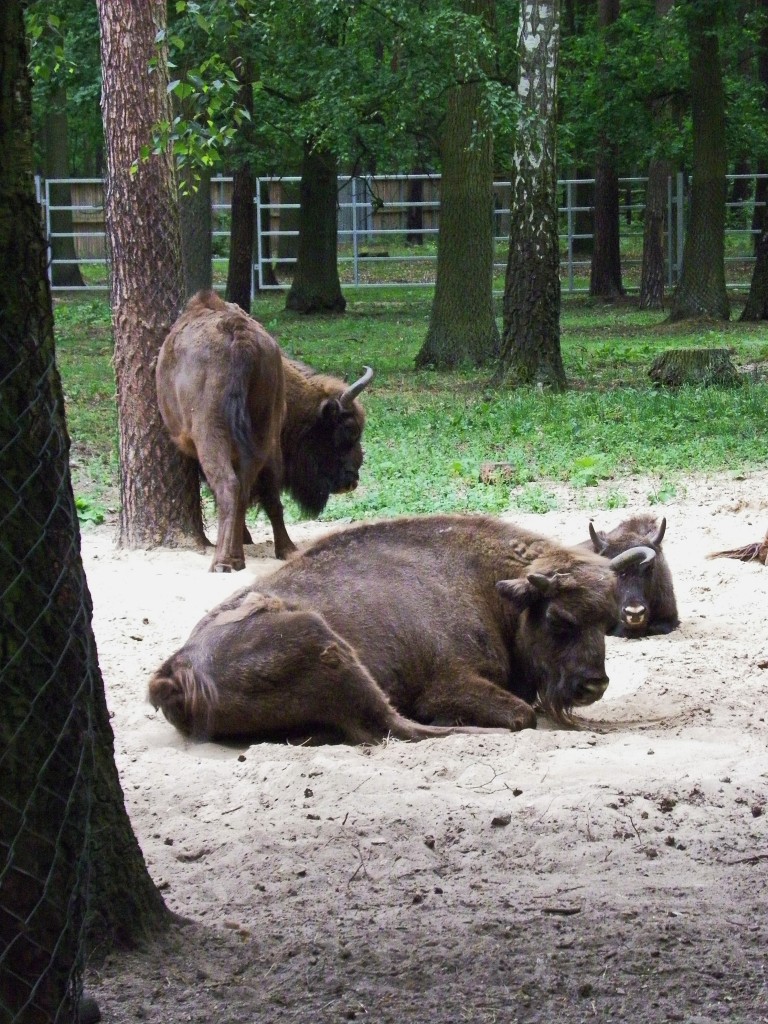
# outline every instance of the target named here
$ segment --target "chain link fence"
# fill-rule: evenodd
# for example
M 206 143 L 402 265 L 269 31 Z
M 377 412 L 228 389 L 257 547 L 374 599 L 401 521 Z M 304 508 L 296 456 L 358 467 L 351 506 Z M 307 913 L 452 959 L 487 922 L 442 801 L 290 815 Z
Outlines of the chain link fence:
M 52 328 L 36 297 L 34 258 L 18 268 L 30 298 L 28 319 L 19 323 L 18 289 L 0 317 L 0 681 L 0 1024 L 53 1024 L 80 1020 L 88 883 L 88 856 L 94 753 L 92 718 L 94 684 L 99 672 L 91 625 L 91 604 L 80 558 L 78 526 L 68 467 L 69 445 L 64 424 L 62 393 L 54 358 Z

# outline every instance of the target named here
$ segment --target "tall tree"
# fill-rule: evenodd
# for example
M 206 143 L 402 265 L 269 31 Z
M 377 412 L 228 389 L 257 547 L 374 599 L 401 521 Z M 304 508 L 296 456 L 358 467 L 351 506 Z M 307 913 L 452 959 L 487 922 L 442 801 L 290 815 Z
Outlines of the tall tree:
M 86 936 L 108 948 L 117 939 L 133 941 L 168 918 L 162 899 L 152 883 L 127 818 L 113 754 L 113 740 L 91 623 L 91 602 L 81 560 L 78 525 L 69 472 L 69 448 L 61 383 L 55 361 L 52 307 L 46 272 L 46 247 L 32 181 L 31 107 L 22 1 L 8 0 L 0 6 L 0 264 L 5 268 L 0 313 L 0 607 L 3 625 L 0 637 L 0 806 L 0 1015 L 2 1019 L 36 1024 L 77 1019 L 83 967 L 88 950 Z
M 740 318 L 743 321 L 756 321 L 768 319 L 768 181 L 762 179 L 762 188 L 756 190 L 756 205 L 752 228 L 757 232 L 755 250 L 756 261 L 754 266 L 750 289 L 745 306 Z M 764 89 L 763 98 L 763 108 L 768 118 L 768 0 L 758 0 L 764 19 L 759 41 L 758 58 L 758 75 Z M 768 173 L 768 161 L 763 157 L 758 163 L 758 167 L 762 174 Z
M 213 282 L 212 260 L 213 256 L 212 235 L 213 227 L 211 197 L 211 167 L 205 167 L 194 173 L 186 167 L 187 174 L 180 179 L 179 207 L 184 288 L 184 293 L 187 297 L 198 291 L 212 288 Z
M 643 219 L 643 244 L 639 301 L 640 308 L 661 309 L 664 301 L 664 271 L 665 267 L 664 234 L 667 203 L 668 180 L 672 170 L 672 164 L 665 156 L 655 152 L 649 163 Z M 652 114 L 654 125 L 660 135 L 662 126 L 671 116 L 668 98 L 652 100 Z M 672 0 L 655 0 L 655 9 L 657 20 L 666 17 L 672 4 Z
M 71 187 L 67 180 L 70 176 L 69 141 L 66 89 L 59 83 L 51 92 L 44 119 L 44 148 L 43 171 L 49 182 L 49 194 L 51 207 L 49 214 L 51 232 L 52 284 L 62 287 L 82 287 L 84 282 L 77 258 L 74 234 Z
M 343 313 L 347 302 L 342 294 L 337 263 L 337 215 L 338 208 L 337 159 L 331 151 L 317 147 L 313 139 L 306 139 L 304 146 L 300 187 L 298 252 L 291 285 L 286 300 L 286 308 L 301 313 Z
M 499 334 L 493 307 L 493 132 L 483 91 L 482 69 L 480 65 L 450 88 L 440 150 L 440 225 L 437 242 L 437 273 L 427 335 L 416 357 L 416 365 L 450 369 L 463 364 L 479 366 L 497 357 L 499 349 Z M 495 28 L 495 0 L 462 0 L 464 14 L 479 18 L 491 34 Z
M 241 128 L 235 148 L 231 210 L 230 244 L 226 293 L 227 300 L 238 304 L 245 312 L 250 313 L 255 223 L 254 201 L 256 185 L 251 148 L 250 129 L 254 109 L 253 92 L 253 72 L 250 61 L 241 61 L 238 71 L 240 81 L 239 100 L 242 108 L 248 115 L 247 122 Z
M 98 0 L 102 62 L 102 102 L 107 160 L 105 214 L 112 269 L 112 303 L 119 426 L 121 501 L 119 543 L 125 547 L 204 545 L 197 466 L 172 445 L 161 419 L 155 393 L 154 370 L 158 351 L 184 301 L 177 185 L 172 155 L 166 147 L 152 153 L 152 131 L 155 124 L 172 121 L 165 48 L 154 41 L 165 33 L 165 3 L 160 0 Z
M 500 359 L 496 375 L 497 382 L 514 386 L 540 383 L 555 390 L 565 389 L 566 381 L 560 346 L 560 293 L 555 128 L 555 114 L 560 11 L 559 0 L 524 0 L 520 8 L 518 94 L 521 106 L 512 169 L 512 212 L 503 307 L 504 319 Z
M 723 18 L 720 0 L 699 0 L 686 6 L 689 49 L 690 84 L 693 133 L 693 155 L 690 217 L 684 246 L 682 276 L 673 299 L 670 315 L 671 321 L 704 316 L 726 320 L 731 315 L 725 281 L 724 255 L 727 155 L 726 142 L 725 95 L 717 27 Z
M 590 281 L 590 296 L 612 299 L 625 294 L 621 274 L 619 215 L 618 148 L 610 125 L 604 119 L 600 127 L 596 154 L 594 208 L 594 240 Z M 612 28 L 619 17 L 619 0 L 598 0 L 598 23 L 601 30 L 603 47 L 607 50 L 612 46 Z M 611 86 L 607 76 L 603 74 L 605 90 L 610 92 Z

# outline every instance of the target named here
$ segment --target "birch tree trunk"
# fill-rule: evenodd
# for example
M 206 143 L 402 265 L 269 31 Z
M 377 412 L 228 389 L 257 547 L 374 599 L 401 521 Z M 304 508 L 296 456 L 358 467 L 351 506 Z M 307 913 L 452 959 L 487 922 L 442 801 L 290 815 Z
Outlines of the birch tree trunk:
M 165 0 L 98 0 L 102 66 L 102 104 L 107 162 L 105 215 L 112 274 L 112 304 L 119 427 L 120 480 L 121 497 L 119 543 L 125 547 L 202 546 L 205 542 L 202 525 L 198 469 L 194 462 L 181 455 L 171 442 L 160 417 L 155 388 L 155 368 L 158 350 L 183 305 L 184 295 L 177 185 L 171 153 L 164 152 L 142 160 L 142 148 L 151 145 L 153 125 L 173 119 L 164 51 L 154 41 L 165 28 Z
M 522 107 L 515 144 L 512 174 L 511 222 L 504 297 L 504 324 L 497 382 L 513 386 L 541 384 L 559 391 L 567 386 L 560 345 L 560 292 L 555 139 L 555 111 L 559 33 L 559 0 L 523 0 L 520 13 L 519 72 L 518 92 Z

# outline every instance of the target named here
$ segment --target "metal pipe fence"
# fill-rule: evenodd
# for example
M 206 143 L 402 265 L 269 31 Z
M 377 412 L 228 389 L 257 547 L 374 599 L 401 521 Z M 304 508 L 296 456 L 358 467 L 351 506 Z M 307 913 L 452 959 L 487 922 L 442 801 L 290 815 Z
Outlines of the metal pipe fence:
M 440 204 L 440 175 L 427 174 L 339 177 L 338 230 L 338 262 L 342 286 L 428 287 L 434 285 Z M 49 274 L 52 291 L 106 291 L 109 287 L 101 179 L 36 179 L 50 249 Z M 271 176 L 257 179 L 254 202 L 256 232 L 252 270 L 252 292 L 287 288 L 295 261 L 299 177 Z M 558 182 L 561 252 L 561 276 L 564 293 L 588 293 L 591 257 L 594 179 L 566 178 Z M 726 276 L 730 289 L 748 288 L 754 256 L 754 211 L 759 205 L 757 183 L 767 175 L 728 175 L 729 194 L 737 182 L 747 182 L 746 197 L 727 201 Z M 619 179 L 622 272 L 628 292 L 639 289 L 642 254 L 642 226 L 647 178 L 636 176 Z M 683 173 L 668 179 L 665 276 L 668 288 L 674 288 L 681 274 L 688 191 Z M 232 178 L 218 177 L 211 181 L 213 264 L 215 282 L 222 284 L 226 277 Z M 501 179 L 493 184 L 496 289 L 503 287 L 510 218 L 510 183 Z M 56 284 L 54 274 L 57 265 L 78 264 L 85 284 L 80 288 Z M 73 221 L 72 232 L 53 230 L 52 215 L 68 211 Z M 52 188 L 69 185 L 72 199 L 68 205 L 51 202 Z M 57 241 L 68 237 L 74 241 L 76 256 L 57 257 Z

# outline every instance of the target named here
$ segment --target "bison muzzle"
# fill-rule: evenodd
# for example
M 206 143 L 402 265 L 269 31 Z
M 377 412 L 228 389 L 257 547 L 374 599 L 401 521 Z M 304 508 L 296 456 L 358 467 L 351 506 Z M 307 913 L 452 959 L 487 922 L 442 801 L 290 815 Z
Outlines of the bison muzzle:
M 598 701 L 609 684 L 605 664 L 605 633 L 617 622 L 616 573 L 647 556 L 647 550 L 623 552 L 613 563 L 580 548 L 568 548 L 509 523 L 482 516 L 434 515 L 369 523 L 332 533 L 314 543 L 271 575 L 242 590 L 207 614 L 196 626 L 186 643 L 155 672 L 149 683 L 149 700 L 184 734 L 200 738 L 290 736 L 329 732 L 350 743 L 375 742 L 390 736 L 411 740 L 482 728 L 517 730 L 536 726 L 535 702 L 561 724 L 571 722 L 571 709 Z

